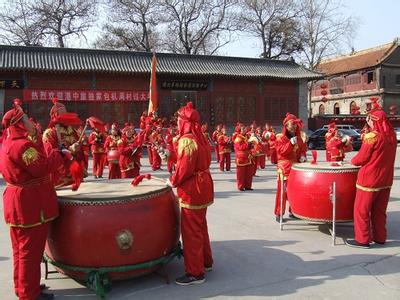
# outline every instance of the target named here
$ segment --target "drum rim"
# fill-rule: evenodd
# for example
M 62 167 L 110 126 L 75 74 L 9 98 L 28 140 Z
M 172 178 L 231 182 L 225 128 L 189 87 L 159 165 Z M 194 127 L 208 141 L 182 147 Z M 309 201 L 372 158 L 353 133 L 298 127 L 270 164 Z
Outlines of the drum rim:
M 81 199 L 74 199 L 69 196 L 57 196 L 59 203 L 65 205 L 74 206 L 72 205 L 95 206 L 105 205 L 120 204 L 125 204 L 127 203 L 141 201 L 149 199 L 154 196 L 158 196 L 164 194 L 167 192 L 172 192 L 172 187 L 166 186 L 162 188 L 155 191 L 151 191 L 137 195 L 135 195 L 116 197 L 108 200 L 106 199 L 102 200 L 96 199 L 89 199 L 85 200 Z
M 324 167 L 320 168 L 304 168 L 306 167 L 301 165 L 303 164 L 293 164 L 292 169 L 305 172 L 322 173 L 354 173 L 359 171 L 360 167 L 355 166 L 344 168 L 340 168 L 341 166 L 336 167 L 334 166 L 331 168 Z

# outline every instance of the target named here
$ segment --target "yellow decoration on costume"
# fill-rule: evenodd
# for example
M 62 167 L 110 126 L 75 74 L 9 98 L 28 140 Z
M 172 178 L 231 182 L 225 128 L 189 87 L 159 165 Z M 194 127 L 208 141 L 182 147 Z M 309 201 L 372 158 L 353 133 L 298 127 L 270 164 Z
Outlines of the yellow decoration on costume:
M 120 138 L 117 142 L 117 146 L 120 146 L 123 142 Z
M 371 145 L 378 141 L 377 140 L 378 137 L 376 132 L 370 132 L 366 134 L 365 133 L 363 140 L 363 142 L 370 145 Z
M 47 141 L 51 139 L 51 136 L 52 132 L 51 128 L 46 129 L 43 133 L 42 141 L 43 139 L 43 141 Z
M 32 147 L 29 147 L 22 155 L 22 159 L 27 166 L 28 166 L 34 162 L 38 159 L 39 155 L 36 149 Z
M 198 146 L 196 142 L 193 139 L 189 138 L 181 138 L 178 143 L 178 154 L 179 156 L 182 155 L 183 151 L 189 156 L 191 156 L 193 152 L 193 151 L 197 150 Z

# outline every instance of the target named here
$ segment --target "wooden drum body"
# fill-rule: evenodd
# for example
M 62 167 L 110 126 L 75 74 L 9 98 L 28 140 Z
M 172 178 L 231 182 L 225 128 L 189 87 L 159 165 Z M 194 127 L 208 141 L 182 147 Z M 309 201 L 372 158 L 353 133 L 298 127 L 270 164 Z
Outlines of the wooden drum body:
M 60 216 L 51 224 L 45 252 L 49 259 L 59 271 L 77 280 L 86 280 L 90 268 L 109 268 L 109 277 L 113 280 L 124 279 L 150 273 L 160 266 L 159 259 L 167 256 L 177 250 L 179 237 L 179 210 L 172 189 L 156 178 L 142 182 L 138 187 L 131 187 L 131 179 L 107 180 L 88 182 L 83 183 L 78 191 L 74 192 L 66 189 L 57 191 L 60 209 Z M 140 268 L 131 268 L 139 264 Z
M 313 221 L 332 222 L 333 214 L 333 205 L 330 198 L 331 189 L 333 182 L 336 182 L 336 221 L 340 222 L 344 222 L 353 220 L 353 210 L 356 192 L 356 181 L 359 168 L 349 164 L 345 164 L 341 166 L 331 166 L 329 162 L 318 162 L 318 164 L 314 164 L 308 163 L 295 164 L 291 169 L 287 185 L 287 194 L 293 214 L 299 218 Z

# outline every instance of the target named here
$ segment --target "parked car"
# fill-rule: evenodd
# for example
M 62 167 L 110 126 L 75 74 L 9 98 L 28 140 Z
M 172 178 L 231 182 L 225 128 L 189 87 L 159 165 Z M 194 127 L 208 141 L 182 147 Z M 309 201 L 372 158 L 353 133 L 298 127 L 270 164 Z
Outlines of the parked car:
M 310 136 L 309 137 L 308 144 L 308 148 L 311 149 L 325 149 L 326 145 L 325 136 L 327 132 L 327 128 L 321 128 L 317 130 Z M 358 132 L 353 129 L 339 129 L 339 132 L 340 136 L 349 135 L 352 139 L 352 145 L 354 150 L 359 150 L 361 147 L 361 136 Z
M 396 127 L 395 130 L 396 135 L 397 139 L 397 142 L 400 142 L 400 127 Z
M 339 129 L 350 129 L 358 131 L 357 130 L 355 127 L 355 126 L 352 125 L 338 124 L 335 126 Z M 329 125 L 325 125 L 321 128 L 325 129 L 328 129 Z

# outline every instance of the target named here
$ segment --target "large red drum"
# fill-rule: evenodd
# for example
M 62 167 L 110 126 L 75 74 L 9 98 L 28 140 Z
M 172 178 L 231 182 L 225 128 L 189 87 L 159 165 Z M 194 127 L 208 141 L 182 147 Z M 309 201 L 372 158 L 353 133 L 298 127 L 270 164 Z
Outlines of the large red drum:
M 330 199 L 330 190 L 333 182 L 336 182 L 336 221 L 340 222 L 344 222 L 353 220 L 353 210 L 356 192 L 356 181 L 359 168 L 350 164 L 344 164 L 341 166 L 331 166 L 331 162 L 320 162 L 313 164 L 306 162 L 307 163 L 295 164 L 291 169 L 287 185 L 287 193 L 292 212 L 296 216 L 300 218 L 313 221 L 332 222 L 333 216 L 333 205 Z
M 110 162 L 108 163 L 119 164 L 119 162 L 120 152 L 117 150 L 109 150 L 107 153 L 107 161 Z
M 160 266 L 159 259 L 166 257 L 178 249 L 179 231 L 179 208 L 172 190 L 161 179 L 153 178 L 143 181 L 138 187 L 132 187 L 131 180 L 121 179 L 84 182 L 76 193 L 67 189 L 57 190 L 60 210 L 60 216 L 51 224 L 45 252 L 59 271 L 75 279 L 85 281 L 87 273 L 83 269 L 115 267 L 115 271 L 108 273 L 111 280 L 125 279 L 138 276 L 152 272 Z M 124 267 L 141 265 L 141 268 L 132 270 Z

